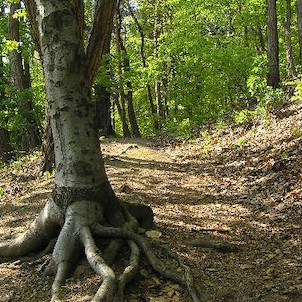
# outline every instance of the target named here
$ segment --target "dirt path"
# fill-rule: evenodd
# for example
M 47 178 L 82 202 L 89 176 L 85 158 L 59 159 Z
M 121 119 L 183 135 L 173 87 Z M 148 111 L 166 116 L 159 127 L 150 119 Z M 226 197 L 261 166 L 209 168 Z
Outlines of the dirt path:
M 253 302 L 302 302 L 302 248 L 301 239 L 302 195 L 301 176 L 302 142 L 301 103 L 295 103 L 283 109 L 267 123 L 248 124 L 219 132 L 204 134 L 202 139 L 182 143 L 141 140 L 103 140 L 102 146 L 106 167 L 111 183 L 120 197 L 130 202 L 141 202 L 152 206 L 155 214 L 156 230 L 162 234 L 158 240 L 170 246 L 173 251 L 183 256 L 192 267 L 196 278 L 203 289 L 208 301 Z M 52 176 L 39 176 L 37 167 L 39 159 L 34 157 L 2 171 L 0 187 L 6 192 L 0 198 L 0 237 L 5 240 L 24 230 L 45 202 L 52 183 Z M 49 301 L 52 278 L 41 278 L 42 266 L 46 256 L 39 262 L 22 264 L 3 262 L 0 266 L 0 301 L 15 302 Z M 140 278 L 128 287 L 128 301 L 181 302 L 189 300 L 179 286 L 160 278 L 147 267 L 140 272 Z M 88 297 L 95 291 L 100 281 L 84 262 L 65 286 L 66 301 L 89 301 Z M 239 248 L 237 252 L 224 253 L 216 249 L 192 246 L 192 242 L 210 242 L 216 244 L 229 243 Z

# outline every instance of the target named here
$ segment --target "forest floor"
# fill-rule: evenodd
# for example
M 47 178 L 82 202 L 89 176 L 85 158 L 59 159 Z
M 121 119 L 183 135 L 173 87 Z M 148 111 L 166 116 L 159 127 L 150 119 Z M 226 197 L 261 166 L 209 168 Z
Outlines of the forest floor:
M 152 206 L 155 216 L 155 234 L 160 242 L 168 244 L 173 251 L 183 257 L 192 268 L 195 278 L 207 297 L 205 301 L 212 302 L 302 302 L 302 178 L 302 102 L 292 102 L 271 115 L 267 121 L 259 120 L 219 130 L 204 132 L 201 138 L 189 141 L 165 141 L 158 139 L 147 140 L 103 139 L 102 146 L 107 171 L 113 187 L 119 196 L 127 201 L 144 203 Z M 52 175 L 39 175 L 39 157 L 36 153 L 1 170 L 0 188 L 0 240 L 8 239 L 25 230 L 45 203 L 53 182 Z M 45 256 L 39 261 L 20 264 L 16 262 L 0 262 L 0 302 L 22 302 L 50 301 L 52 277 L 42 278 L 43 262 L 50 256 Z M 189 301 L 185 291 L 178 285 L 157 275 L 146 265 L 135 280 L 127 288 L 127 302 L 178 302 Z M 68 281 L 64 289 L 66 301 L 89 301 L 89 297 L 96 291 L 100 281 L 84 261 Z M 205 247 L 205 242 L 231 244 L 239 249 L 231 252 Z

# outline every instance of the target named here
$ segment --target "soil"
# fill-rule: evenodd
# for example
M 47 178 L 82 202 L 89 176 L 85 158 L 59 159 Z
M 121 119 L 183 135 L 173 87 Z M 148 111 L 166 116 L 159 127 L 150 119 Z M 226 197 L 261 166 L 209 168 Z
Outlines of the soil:
M 302 158 L 302 102 L 293 102 L 273 113 L 265 120 L 258 119 L 240 126 L 203 131 L 198 139 L 184 141 L 153 139 L 147 140 L 103 139 L 101 143 L 109 178 L 118 196 L 127 201 L 144 203 L 151 206 L 155 215 L 155 232 L 149 234 L 158 241 L 169 246 L 173 252 L 180 255 L 192 268 L 194 276 L 204 292 L 205 301 L 260 302 L 302 302 L 302 230 L 301 226 L 302 210 L 301 162 Z M 39 174 L 40 154 L 36 153 L 1 169 L 0 190 L 0 240 L 10 239 L 26 229 L 45 203 L 53 182 L 53 176 Z M 0 259 L 0 301 L 23 302 L 50 301 L 52 277 L 42 277 L 44 262 L 51 256 L 47 255 L 36 261 L 20 263 L 16 260 Z M 142 260 L 142 268 L 139 275 L 127 288 L 127 301 L 176 302 L 190 301 L 182 287 L 159 276 Z M 100 280 L 83 260 L 64 287 L 65 301 L 88 301 L 98 288 Z M 210 247 L 229 245 L 237 248 L 224 250 Z M 169 261 L 168 255 L 160 252 L 159 256 Z M 127 252 L 121 256 L 121 264 Z

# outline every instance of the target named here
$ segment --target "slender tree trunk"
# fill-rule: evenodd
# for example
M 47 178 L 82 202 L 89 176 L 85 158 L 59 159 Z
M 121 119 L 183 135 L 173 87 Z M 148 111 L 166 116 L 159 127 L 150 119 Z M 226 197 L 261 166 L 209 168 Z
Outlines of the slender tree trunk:
M 266 48 L 265 41 L 262 30 L 262 27 L 260 26 L 258 26 L 257 33 L 260 45 L 260 49 L 262 53 L 263 53 L 267 52 Z
M 3 104 L 6 97 L 5 89 L 6 83 L 7 85 L 6 80 L 4 76 L 4 69 L 3 58 L 1 54 L 0 59 L 0 102 L 0 106 Z
M 0 162 L 8 163 L 13 157 L 13 152 L 12 148 L 10 144 L 10 134 L 8 130 L 4 128 L 1 127 L 0 130 Z
M 0 125 L 0 162 L 4 162 L 5 163 L 9 162 L 12 158 L 13 156 L 13 150 L 10 143 L 10 134 L 8 130 L 3 127 L 3 124 L 2 127 Z M 4 74 L 4 69 L 3 58 L 1 54 L 0 57 L 0 110 L 5 110 L 5 106 L 6 90 L 5 92 L 6 80 Z M 5 5 L 1 4 L 0 9 L 0 17 L 2 18 L 4 14 L 4 6 Z M 2 41 L 0 41 L 0 44 L 2 44 Z
M 45 171 L 51 172 L 53 171 L 55 160 L 54 149 L 54 145 L 51 127 L 49 109 L 47 109 L 46 112 L 46 119 L 45 124 L 46 124 L 43 137 L 42 146 L 42 152 L 43 158 L 41 166 L 41 172 L 47 172 Z
M 111 108 L 112 110 L 111 101 L 111 94 L 106 87 L 102 85 L 96 84 L 95 87 L 95 98 L 96 110 L 96 125 L 100 135 L 109 136 L 115 136 L 116 134 L 112 123 Z M 102 65 L 107 71 L 109 76 L 109 65 L 108 58 L 105 56 L 110 54 L 111 32 L 109 32 L 105 46 L 103 59 L 102 61 Z
M 289 78 L 295 78 L 296 76 L 296 71 L 294 62 L 292 46 L 291 37 L 291 20 L 292 16 L 291 7 L 291 0 L 286 0 L 286 19 L 284 20 L 285 38 L 286 54 L 288 66 L 288 74 Z
M 140 132 L 135 113 L 133 102 L 133 94 L 132 90 L 133 90 L 131 82 L 129 79 L 126 79 L 126 83 L 127 91 L 125 94 L 125 98 L 127 103 L 128 116 L 132 132 L 132 136 L 135 137 L 141 137 Z M 130 61 L 123 41 L 121 35 L 121 30 L 122 22 L 120 10 L 120 1 L 119 1 L 117 6 L 116 29 L 116 44 L 118 49 L 119 56 L 122 55 L 123 57 L 123 67 L 125 72 L 128 73 L 130 72 Z
M 118 24 L 117 17 L 115 17 L 115 36 L 116 48 L 118 55 L 118 84 L 119 92 L 116 96 L 115 101 L 121 121 L 122 125 L 123 135 L 125 137 L 131 137 L 131 135 L 128 124 L 127 120 L 126 109 L 126 99 L 124 89 L 124 84 L 122 66 L 120 48 L 119 43 Z M 120 100 L 122 102 L 119 102 L 119 98 Z
M 31 92 L 27 89 L 31 89 L 31 83 L 28 63 L 24 63 L 20 52 L 16 50 L 12 50 L 10 57 L 10 61 L 11 69 L 14 80 L 14 84 L 17 90 L 20 92 L 18 105 L 19 113 L 22 117 L 23 123 L 20 138 L 21 136 L 21 146 L 23 150 L 28 151 L 36 147 L 41 145 L 41 137 L 40 128 L 37 120 L 34 116 L 33 106 Z M 20 4 L 14 4 L 12 3 L 10 7 L 9 32 L 9 39 L 19 42 L 20 41 L 19 30 L 19 23 L 18 19 L 13 17 L 16 10 L 20 8 Z
M 277 19 L 276 0 L 267 0 L 267 21 L 268 43 L 268 73 L 267 84 L 275 89 L 275 88 L 279 87 L 280 83 L 279 60 L 279 49 L 278 36 Z
M 131 137 L 130 131 L 128 126 L 125 114 L 125 107 L 122 107 L 123 103 L 125 106 L 125 104 L 122 100 L 124 100 L 124 97 L 121 97 L 119 94 L 115 94 L 114 97 L 114 102 L 117 108 L 118 113 L 121 121 L 122 125 L 123 136 L 126 137 Z M 120 104 L 119 99 L 120 97 L 122 102 Z
M 100 85 L 96 85 L 95 88 L 96 105 L 97 119 L 97 127 L 100 132 L 99 134 L 101 135 L 108 136 L 115 136 L 116 134 L 112 123 L 111 110 L 112 106 L 111 105 L 111 95 L 107 88 L 104 86 Z
M 131 127 L 132 132 L 132 136 L 137 138 L 141 136 L 137 120 L 134 108 L 133 101 L 133 91 L 132 85 L 130 81 L 127 81 L 126 84 L 127 88 L 127 92 L 126 96 L 128 107 L 127 105 L 128 110 L 128 114 L 129 120 Z
M 158 79 L 159 75 L 155 80 L 155 96 L 157 107 L 158 122 L 159 128 L 161 128 L 164 120 L 165 119 L 164 106 L 162 100 L 162 93 L 161 88 L 162 84 L 159 78 Z M 154 56 L 158 61 L 158 52 L 159 44 L 158 40 L 160 32 L 159 29 L 158 10 L 157 3 L 156 5 L 155 11 L 154 28 L 153 34 L 154 44 Z
M 128 7 L 137 27 L 138 31 L 140 35 L 141 42 L 140 49 L 140 54 L 142 62 L 142 66 L 144 69 L 147 68 L 146 58 L 145 49 L 145 37 L 143 28 L 139 22 L 138 19 L 130 5 L 129 0 L 128 2 Z M 146 86 L 146 90 L 148 102 L 149 102 L 152 119 L 154 120 L 154 129 L 155 131 L 159 130 L 158 119 L 156 118 L 157 114 L 157 110 L 155 105 L 153 101 L 153 99 L 151 87 L 149 83 L 147 83 Z
M 298 28 L 299 46 L 299 61 L 301 66 L 302 64 L 302 0 L 296 0 L 297 14 L 297 22 Z

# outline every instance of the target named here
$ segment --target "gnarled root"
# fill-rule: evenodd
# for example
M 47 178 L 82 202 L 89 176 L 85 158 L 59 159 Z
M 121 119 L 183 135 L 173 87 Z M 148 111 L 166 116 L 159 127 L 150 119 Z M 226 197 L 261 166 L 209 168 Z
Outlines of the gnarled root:
M 194 302 L 202 302 L 201 296 L 195 284 L 189 267 L 177 256 L 171 256 L 178 262 L 178 269 L 167 265 L 153 253 L 151 246 L 146 239 L 137 233 L 141 231 L 132 213 L 122 206 L 120 214 L 124 217 L 123 227 L 110 227 L 104 217 L 104 208 L 96 202 L 81 201 L 73 202 L 67 209 L 64 218 L 51 198 L 47 204 L 33 224 L 29 231 L 9 244 L 0 244 L 0 256 L 19 256 L 33 251 L 47 244 L 57 234 L 58 226 L 62 226 L 54 247 L 51 260 L 47 268 L 46 273 L 54 272 L 55 276 L 52 288 L 52 302 L 60 302 L 61 288 L 67 278 L 74 268 L 82 252 L 86 257 L 91 267 L 102 279 L 99 289 L 91 301 L 96 302 L 124 302 L 124 290 L 126 285 L 135 277 L 139 270 L 140 251 L 144 253 L 154 270 L 163 276 L 171 279 L 185 286 Z M 110 265 L 124 243 L 127 243 L 130 250 L 130 256 L 127 266 L 118 278 Z M 94 236 L 111 240 L 103 254 L 97 245 Z M 148 214 L 148 210 L 144 206 L 143 210 Z M 150 216 L 148 223 L 150 225 Z
M 152 251 L 151 247 L 145 239 L 139 235 L 133 232 L 123 228 L 118 228 L 106 227 L 99 225 L 95 225 L 93 228 L 93 233 L 99 236 L 108 237 L 117 237 L 121 238 L 130 239 L 134 242 L 138 244 L 145 254 L 153 269 L 163 276 L 183 285 L 186 286 L 187 289 L 194 302 L 201 302 L 202 300 L 200 296 L 199 290 L 195 284 L 192 276 L 190 268 L 181 260 L 177 257 L 178 262 L 183 269 L 181 272 L 168 266 L 159 259 Z

